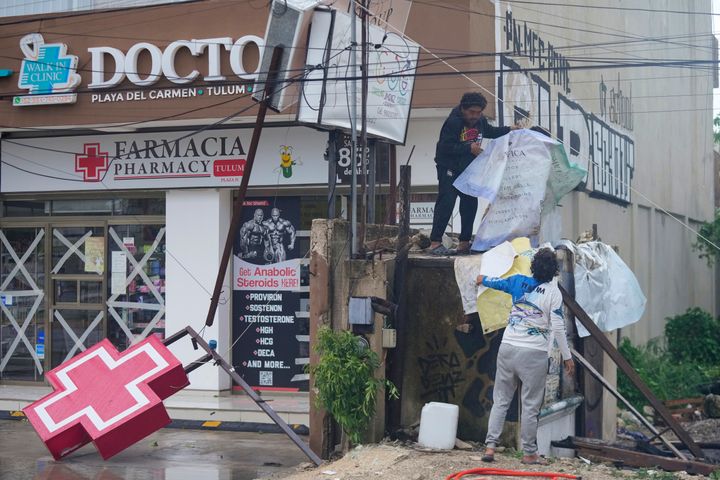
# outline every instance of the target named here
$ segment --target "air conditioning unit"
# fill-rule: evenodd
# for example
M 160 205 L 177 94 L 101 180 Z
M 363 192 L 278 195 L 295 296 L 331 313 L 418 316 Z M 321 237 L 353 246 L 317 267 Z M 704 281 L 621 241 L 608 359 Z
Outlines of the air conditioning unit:
M 274 47 L 278 46 L 284 49 L 278 69 L 279 73 L 276 82 L 275 91 L 268 104 L 269 108 L 279 112 L 295 104 L 298 100 L 300 89 L 300 81 L 304 75 L 305 60 L 307 53 L 307 39 L 314 8 L 320 4 L 320 0 L 273 0 L 270 11 L 265 36 L 265 46 L 261 54 L 259 73 L 253 89 L 253 98 L 258 101 L 263 100 L 265 93 L 265 87 Z

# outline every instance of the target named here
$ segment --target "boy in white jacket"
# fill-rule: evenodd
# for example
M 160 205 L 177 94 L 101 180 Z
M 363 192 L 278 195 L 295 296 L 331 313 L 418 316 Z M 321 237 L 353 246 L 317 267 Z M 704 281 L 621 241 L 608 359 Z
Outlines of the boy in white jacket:
M 517 274 L 506 279 L 485 277 L 481 275 L 477 278 L 477 283 L 512 295 L 513 305 L 498 353 L 496 375 L 493 390 L 493 404 L 489 419 L 485 453 L 482 459 L 488 463 L 494 460 L 495 447 L 499 441 L 508 408 L 516 391 L 518 380 L 522 382 L 521 397 L 522 407 L 521 430 L 521 441 L 524 454 L 522 462 L 526 464 L 546 464 L 537 452 L 537 431 L 538 417 L 543 401 L 548 365 L 548 353 L 553 337 L 557 341 L 567 373 L 573 376 L 575 368 L 567 342 L 562 306 L 562 296 L 555 278 L 559 269 L 554 251 L 546 248 L 538 250 L 531 263 L 532 277 Z

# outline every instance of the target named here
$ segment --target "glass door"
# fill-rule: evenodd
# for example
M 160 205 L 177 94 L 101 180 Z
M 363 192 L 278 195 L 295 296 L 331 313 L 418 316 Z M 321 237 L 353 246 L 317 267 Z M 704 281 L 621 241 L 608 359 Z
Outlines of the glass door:
M 52 293 L 51 299 L 52 305 L 50 320 L 51 329 L 50 350 L 52 369 L 95 344 L 105 337 L 106 325 L 105 296 L 105 285 L 106 239 L 104 226 L 52 226 L 52 253 L 50 277 Z
M 163 340 L 165 331 L 165 226 L 160 224 L 117 224 L 108 226 L 108 242 L 110 270 L 107 305 L 108 317 L 108 338 L 121 351 L 150 335 L 155 335 Z
M 5 380 L 39 381 L 43 378 L 45 351 L 45 279 L 45 228 L 41 226 L 7 228 L 0 229 L 0 379 Z

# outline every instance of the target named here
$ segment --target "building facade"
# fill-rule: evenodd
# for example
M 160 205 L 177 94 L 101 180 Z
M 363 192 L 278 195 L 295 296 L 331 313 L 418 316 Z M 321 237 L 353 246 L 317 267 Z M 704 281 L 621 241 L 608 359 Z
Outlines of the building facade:
M 121 349 L 150 334 L 166 336 L 189 325 L 218 342 L 218 348 L 258 389 L 307 391 L 307 257 L 311 219 L 328 216 L 328 196 L 336 198 L 336 216 L 347 216 L 349 166 L 347 144 L 339 142 L 336 190 L 328 192 L 328 132 L 297 123 L 295 109 L 269 116 L 261 138 L 235 252 L 235 269 L 228 272 L 214 325 L 203 328 L 232 212 L 233 195 L 243 177 L 255 116 L 251 94 L 270 10 L 246 1 L 214 0 L 92 12 L 81 16 L 54 13 L 0 20 L 2 63 L 1 93 L 0 243 L 0 382 L 43 382 L 45 372 L 105 337 Z M 596 224 L 602 240 L 616 246 L 638 277 L 649 301 L 644 320 L 622 332 L 639 342 L 661 334 L 664 318 L 696 305 L 714 311 L 715 276 L 693 251 L 691 229 L 713 217 L 712 92 L 714 77 L 710 16 L 648 11 L 651 1 L 624 2 L 627 11 L 471 0 L 436 3 L 404 2 L 376 2 L 377 25 L 401 15 L 405 34 L 427 49 L 420 55 L 405 146 L 392 147 L 377 141 L 376 154 L 380 168 L 376 218 L 389 221 L 390 167 L 409 161 L 413 168 L 413 200 L 418 225 L 427 225 L 436 190 L 435 143 L 442 123 L 464 91 L 479 90 L 490 100 L 486 113 L 498 124 L 539 124 L 564 141 L 573 160 L 588 167 L 586 183 L 564 200 L 557 214 L 561 236 L 573 239 Z M 214 391 L 231 389 L 230 380 L 209 364 L 191 373 L 191 388 Z M 171 348 L 186 364 L 198 357 L 190 345 L 179 343 Z M 673 10 L 710 9 L 710 2 L 684 1 Z M 252 283 L 238 284 L 241 276 L 254 278 Z

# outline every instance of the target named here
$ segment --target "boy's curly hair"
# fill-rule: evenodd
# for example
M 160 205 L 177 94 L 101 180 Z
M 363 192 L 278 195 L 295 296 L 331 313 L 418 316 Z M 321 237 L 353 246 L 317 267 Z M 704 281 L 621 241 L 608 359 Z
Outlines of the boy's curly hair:
M 559 267 L 555 253 L 551 248 L 542 248 L 534 255 L 531 265 L 531 271 L 533 276 L 538 282 L 543 283 L 551 281 L 559 271 Z

